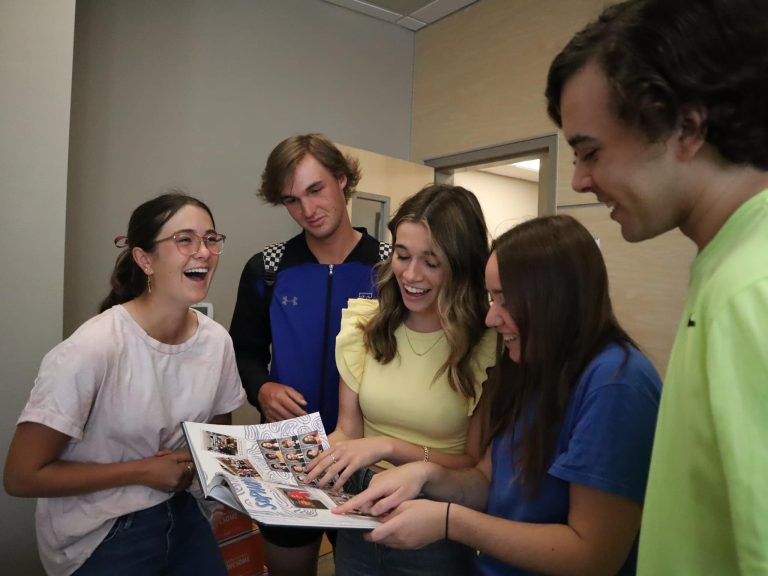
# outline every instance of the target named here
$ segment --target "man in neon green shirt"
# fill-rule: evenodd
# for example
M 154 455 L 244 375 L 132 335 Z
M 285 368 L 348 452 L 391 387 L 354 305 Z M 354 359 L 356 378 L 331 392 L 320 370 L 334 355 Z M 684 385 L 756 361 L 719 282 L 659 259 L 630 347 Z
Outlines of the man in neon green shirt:
M 691 268 L 690 290 L 673 349 L 663 392 L 641 529 L 638 574 L 650 576 L 768 574 L 768 47 L 768 3 L 764 0 L 631 0 L 607 8 L 600 17 L 577 34 L 551 64 L 546 92 L 549 112 L 575 152 L 574 190 L 594 193 L 608 208 L 626 240 L 637 243 L 677 227 L 697 245 L 699 252 Z

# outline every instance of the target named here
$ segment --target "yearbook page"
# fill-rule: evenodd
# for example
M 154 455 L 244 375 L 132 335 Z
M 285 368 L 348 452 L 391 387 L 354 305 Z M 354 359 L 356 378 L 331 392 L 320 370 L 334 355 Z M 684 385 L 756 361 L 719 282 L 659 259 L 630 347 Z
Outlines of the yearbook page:
M 336 515 L 331 513 L 334 508 L 352 496 L 343 492 L 339 494 L 304 483 L 305 467 L 321 452 L 329 446 L 319 413 L 312 414 L 278 422 L 258 425 L 234 426 L 187 422 L 182 424 L 204 495 L 247 515 L 264 524 L 303 527 L 372 529 L 379 525 L 379 521 L 372 516 L 361 514 Z

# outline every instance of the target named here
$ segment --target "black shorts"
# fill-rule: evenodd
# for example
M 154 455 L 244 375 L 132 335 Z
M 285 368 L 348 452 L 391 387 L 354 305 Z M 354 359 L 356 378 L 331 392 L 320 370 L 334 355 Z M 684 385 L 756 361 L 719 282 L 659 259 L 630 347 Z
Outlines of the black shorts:
M 318 543 L 324 533 L 326 533 L 333 546 L 335 542 L 336 531 L 319 529 L 276 526 L 267 526 L 257 522 L 260 531 L 266 541 L 276 546 L 288 548 L 295 548 L 307 546 Z

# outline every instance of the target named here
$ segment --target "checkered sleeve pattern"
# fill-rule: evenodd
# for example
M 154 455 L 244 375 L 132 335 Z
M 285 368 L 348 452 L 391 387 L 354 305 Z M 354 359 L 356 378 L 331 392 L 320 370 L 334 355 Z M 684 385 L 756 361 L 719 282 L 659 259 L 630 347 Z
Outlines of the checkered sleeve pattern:
M 285 250 L 285 242 L 280 242 L 266 247 L 263 251 L 263 258 L 265 271 L 276 273 L 281 259 Z
M 383 261 L 388 259 L 392 252 L 392 246 L 388 243 L 383 241 L 379 243 L 379 259 Z

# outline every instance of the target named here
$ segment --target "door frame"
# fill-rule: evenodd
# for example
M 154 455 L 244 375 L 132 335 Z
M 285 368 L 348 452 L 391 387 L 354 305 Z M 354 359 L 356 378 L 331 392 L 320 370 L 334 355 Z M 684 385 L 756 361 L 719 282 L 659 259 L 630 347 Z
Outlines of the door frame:
M 464 168 L 509 159 L 525 157 L 537 157 L 541 159 L 539 178 L 538 216 L 556 214 L 557 200 L 558 138 L 556 133 L 548 135 L 510 142 L 461 152 L 449 155 L 427 159 L 423 163 L 435 169 L 435 181 L 439 183 L 452 183 L 452 171 L 459 168 Z
M 388 228 L 390 209 L 390 198 L 387 196 L 373 193 L 357 191 L 352 198 L 353 202 L 355 198 L 359 198 L 376 202 L 380 204 L 379 208 L 377 212 L 378 216 L 378 228 L 374 233 L 368 232 L 383 242 L 388 239 Z M 352 215 L 354 218 L 354 208 L 352 208 Z

